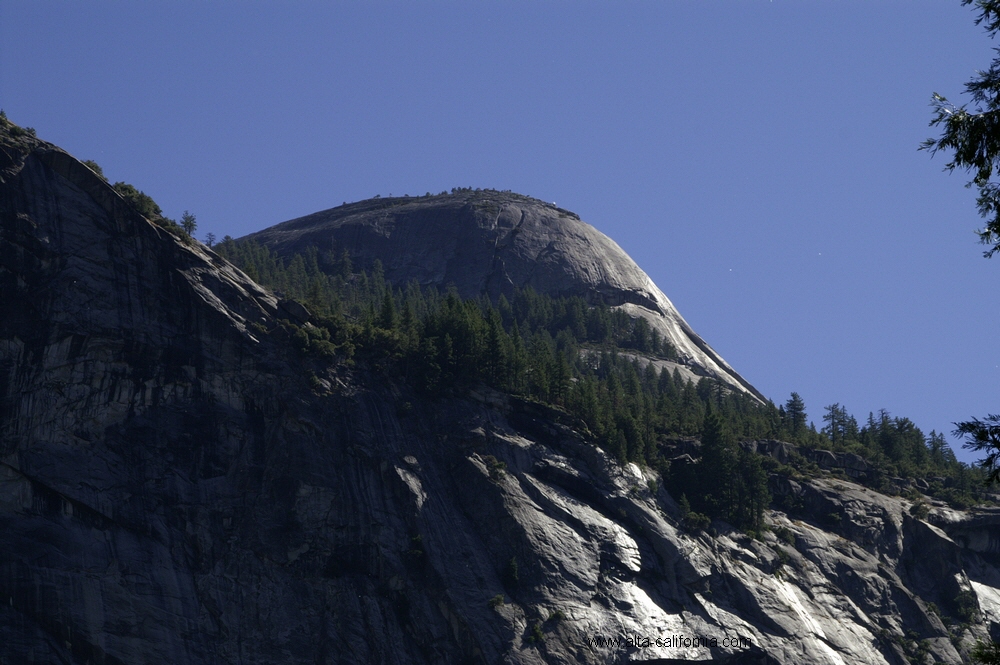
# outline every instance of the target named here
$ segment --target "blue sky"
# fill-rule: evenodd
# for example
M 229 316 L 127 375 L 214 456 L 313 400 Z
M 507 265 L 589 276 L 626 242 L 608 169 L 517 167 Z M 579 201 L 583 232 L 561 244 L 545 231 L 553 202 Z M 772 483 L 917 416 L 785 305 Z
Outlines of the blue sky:
M 927 127 L 932 91 L 961 101 L 962 84 L 991 61 L 994 45 L 959 2 L 932 1 L 474 2 L 67 2 L 0 0 L 0 105 L 11 119 L 82 159 L 96 159 L 110 179 L 129 181 L 150 195 L 175 219 L 188 209 L 198 217 L 199 233 L 239 236 L 294 217 L 375 195 L 423 194 L 463 186 L 509 189 L 559 203 L 613 238 L 646 270 L 698 332 L 746 378 L 778 403 L 797 390 L 818 425 L 824 406 L 838 401 L 861 420 L 881 408 L 912 419 L 924 430 L 951 431 L 953 421 L 1000 411 L 997 288 L 1000 259 L 984 260 L 973 231 L 981 225 L 962 174 L 943 175 L 944 155 L 933 159 L 916 147 L 935 132 Z

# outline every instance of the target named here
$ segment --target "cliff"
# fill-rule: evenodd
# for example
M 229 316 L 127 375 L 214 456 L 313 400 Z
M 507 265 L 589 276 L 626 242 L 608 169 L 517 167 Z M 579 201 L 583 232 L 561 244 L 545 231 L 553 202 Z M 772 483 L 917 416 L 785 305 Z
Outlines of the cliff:
M 963 513 L 936 506 L 925 521 L 911 516 L 909 502 L 823 475 L 810 479 L 771 478 L 778 505 L 767 516 L 774 529 L 756 540 L 716 522 L 708 532 L 684 530 L 675 504 L 651 471 L 610 461 L 561 411 L 485 389 L 431 400 L 367 367 L 300 357 L 277 332 L 291 309 L 205 247 L 167 232 L 134 212 L 102 179 L 61 150 L 8 127 L 0 128 L 0 549 L 0 663 L 241 663 L 609 663 L 626 661 L 814 664 L 960 662 L 975 637 L 987 637 L 1000 623 L 1000 517 L 994 512 Z M 651 284 L 642 308 L 666 308 Z

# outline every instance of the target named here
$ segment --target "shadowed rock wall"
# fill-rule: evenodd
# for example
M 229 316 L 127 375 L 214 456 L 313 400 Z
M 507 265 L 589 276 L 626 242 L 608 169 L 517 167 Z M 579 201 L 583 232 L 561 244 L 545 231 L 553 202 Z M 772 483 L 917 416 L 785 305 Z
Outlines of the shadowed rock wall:
M 89 663 L 605 663 L 651 659 L 752 663 L 905 663 L 921 652 L 941 662 L 961 662 L 963 650 L 1000 620 L 1000 581 L 995 565 L 996 517 L 935 509 L 926 523 L 909 517 L 908 503 L 845 482 L 817 479 L 788 484 L 796 511 L 769 513 L 776 530 L 755 540 L 716 522 L 716 537 L 681 529 L 675 503 L 650 471 L 611 462 L 557 410 L 482 389 L 464 397 L 425 401 L 376 373 L 300 357 L 290 352 L 275 323 L 283 310 L 273 297 L 198 243 L 184 242 L 138 216 L 96 175 L 51 145 L 0 132 L 0 663 Z M 969 631 L 949 631 L 927 602 L 948 617 L 975 606 Z M 673 636 L 708 642 L 687 647 Z M 727 643 L 734 635 L 750 641 L 743 647 Z

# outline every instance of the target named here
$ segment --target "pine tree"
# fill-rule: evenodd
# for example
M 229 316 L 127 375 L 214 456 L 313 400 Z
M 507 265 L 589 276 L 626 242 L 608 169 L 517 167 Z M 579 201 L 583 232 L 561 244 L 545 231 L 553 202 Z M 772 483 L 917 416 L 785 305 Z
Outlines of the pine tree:
M 797 392 L 792 392 L 788 400 L 785 405 L 786 429 L 794 440 L 799 440 L 806 432 L 807 415 L 805 409 L 805 403 Z
M 712 517 L 732 520 L 736 501 L 734 482 L 736 466 L 736 445 L 729 431 L 716 412 L 710 409 L 705 415 L 701 440 L 701 460 L 699 466 L 699 474 L 703 480 L 703 495 L 700 502 Z
M 843 444 L 847 437 L 849 426 L 850 417 L 846 409 L 837 403 L 825 407 L 826 413 L 822 419 L 829 424 L 822 429 L 822 433 L 828 436 L 834 445 Z
M 505 388 L 508 383 L 508 361 L 510 340 L 503 328 L 499 312 L 490 305 L 485 312 L 486 326 L 485 352 L 486 356 L 485 370 L 487 380 L 496 387 Z
M 398 328 L 399 321 L 395 303 L 391 288 L 387 288 L 384 292 L 378 322 L 379 327 L 388 330 L 394 330 Z
M 771 498 L 768 486 L 768 475 L 763 466 L 760 455 L 742 449 L 739 454 L 740 498 L 736 523 L 739 528 L 750 529 L 760 533 L 764 526 L 764 514 L 770 502 Z
M 194 215 L 185 210 L 182 215 L 180 225 L 189 236 L 193 237 L 197 226 L 196 219 Z

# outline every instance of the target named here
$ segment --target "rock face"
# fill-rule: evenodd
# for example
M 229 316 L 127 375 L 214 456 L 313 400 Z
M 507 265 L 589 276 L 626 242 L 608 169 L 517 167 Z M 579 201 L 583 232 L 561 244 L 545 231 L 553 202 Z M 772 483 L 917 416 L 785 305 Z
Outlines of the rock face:
M 768 515 L 776 529 L 755 540 L 716 522 L 713 535 L 681 529 L 675 503 L 649 471 L 612 462 L 556 411 L 483 389 L 464 397 L 424 400 L 375 373 L 296 358 L 277 335 L 260 333 L 295 313 L 204 247 L 178 239 L 134 213 L 98 176 L 59 149 L 4 129 L 0 137 L 0 663 L 120 664 L 411 663 L 611 663 L 628 661 L 817 664 L 960 662 L 972 641 L 1000 625 L 1000 517 L 934 509 L 926 522 L 910 517 L 908 503 L 843 481 L 771 479 L 781 507 Z M 949 630 L 940 616 L 970 627 Z
M 382 263 L 387 279 L 399 286 L 414 280 L 424 286 L 455 287 L 462 297 L 511 295 L 515 288 L 532 287 L 535 291 L 555 296 L 578 296 L 625 309 L 631 316 L 642 316 L 676 348 L 684 365 L 764 400 L 762 395 L 735 371 L 689 326 L 667 297 L 614 241 L 579 219 L 578 215 L 527 196 L 490 190 L 460 191 L 450 195 L 377 199 L 342 206 L 279 224 L 249 236 L 283 256 L 293 255 L 312 245 L 323 251 L 348 252 L 355 265 L 370 267 L 376 259 Z

